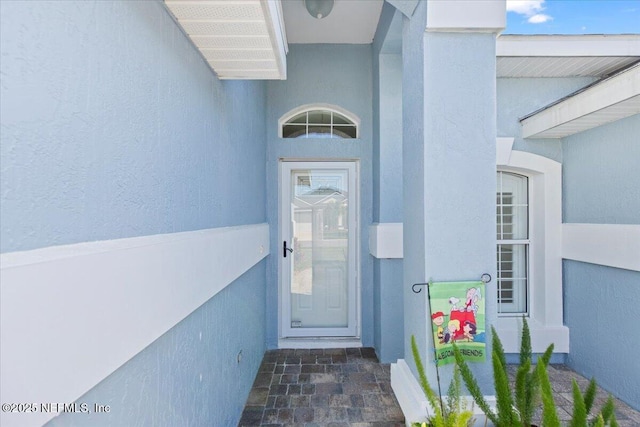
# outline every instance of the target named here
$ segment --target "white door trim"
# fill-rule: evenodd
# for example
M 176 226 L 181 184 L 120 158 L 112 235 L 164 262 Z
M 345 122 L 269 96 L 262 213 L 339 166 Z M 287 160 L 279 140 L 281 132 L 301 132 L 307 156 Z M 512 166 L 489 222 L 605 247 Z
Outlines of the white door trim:
M 279 346 L 291 348 L 298 341 L 304 342 L 308 345 L 310 341 L 315 341 L 315 347 L 331 347 L 340 342 L 349 343 L 349 346 L 358 346 L 360 342 L 360 285 L 359 281 L 360 261 L 360 255 L 359 168 L 359 162 L 355 160 L 319 160 L 279 159 L 279 212 L 278 223 L 279 227 L 277 248 L 279 293 L 278 304 L 279 330 Z M 349 191 L 354 194 L 349 206 L 350 211 L 349 238 L 351 243 L 349 247 L 349 257 L 355 261 L 349 266 L 349 274 L 350 286 L 348 292 L 348 326 L 344 328 L 322 328 L 319 333 L 310 333 L 310 329 L 300 328 L 291 328 L 290 297 L 290 258 L 284 258 L 282 251 L 282 242 L 286 240 L 289 246 L 291 237 L 291 224 L 289 206 L 284 206 L 290 202 L 288 193 L 291 185 L 291 171 L 297 169 L 347 169 L 349 173 Z

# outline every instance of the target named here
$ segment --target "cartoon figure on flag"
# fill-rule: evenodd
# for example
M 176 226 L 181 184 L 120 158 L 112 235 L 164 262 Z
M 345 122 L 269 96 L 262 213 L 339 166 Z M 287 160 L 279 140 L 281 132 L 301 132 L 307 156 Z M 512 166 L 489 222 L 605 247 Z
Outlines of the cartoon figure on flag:
M 483 298 L 485 283 L 481 281 L 469 281 L 465 282 L 429 282 L 429 305 L 436 355 L 436 364 L 440 366 L 454 362 L 453 343 L 459 348 L 464 358 L 470 361 L 485 361 L 485 303 Z

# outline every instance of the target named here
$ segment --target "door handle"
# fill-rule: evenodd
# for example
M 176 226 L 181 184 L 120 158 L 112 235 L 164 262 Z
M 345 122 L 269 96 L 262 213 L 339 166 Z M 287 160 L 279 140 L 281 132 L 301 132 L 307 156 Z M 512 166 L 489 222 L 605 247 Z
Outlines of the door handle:
M 293 253 L 293 249 L 287 247 L 287 242 L 285 241 L 287 240 L 283 241 L 283 255 L 286 259 L 287 255 L 287 251 L 289 251 L 289 253 Z

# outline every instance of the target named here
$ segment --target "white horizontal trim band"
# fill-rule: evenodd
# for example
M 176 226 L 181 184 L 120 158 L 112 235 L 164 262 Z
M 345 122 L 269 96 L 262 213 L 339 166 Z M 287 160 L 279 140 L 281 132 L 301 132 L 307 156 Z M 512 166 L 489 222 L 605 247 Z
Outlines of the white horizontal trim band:
M 636 271 L 640 271 L 640 225 L 612 224 L 573 224 L 563 224 L 562 232 L 563 240 L 562 257 L 567 259 Z
M 50 402 L 71 403 L 93 387 L 268 255 L 269 228 L 267 224 L 252 225 L 75 244 L 0 255 L 1 394 L 4 402 Z M 39 412 L 32 415 L 1 413 L 0 425 L 7 426 L 40 426 L 56 414 Z

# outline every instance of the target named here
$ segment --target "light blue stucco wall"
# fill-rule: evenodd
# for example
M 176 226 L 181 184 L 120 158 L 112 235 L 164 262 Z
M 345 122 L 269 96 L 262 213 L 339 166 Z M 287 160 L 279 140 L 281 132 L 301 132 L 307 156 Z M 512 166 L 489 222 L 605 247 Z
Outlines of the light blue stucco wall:
M 265 84 L 258 82 L 219 82 L 158 1 L 133 2 L 74 1 L 2 2 L 1 6 L 1 185 L 2 253 L 63 244 L 265 222 Z M 111 404 L 111 413 L 89 421 L 68 414 L 56 420 L 55 425 L 236 425 L 264 350 L 264 289 L 266 264 L 264 260 L 87 393 L 86 397 L 96 402 Z M 241 349 L 244 357 L 238 366 L 236 356 Z
M 426 2 L 419 2 L 412 18 L 403 18 L 402 42 L 403 74 L 402 90 L 403 130 L 403 195 L 407 195 L 403 200 L 403 283 L 404 315 L 404 334 L 405 338 L 403 356 L 417 377 L 411 354 L 410 338 L 415 335 L 419 349 L 426 349 L 426 301 L 424 294 L 416 295 L 411 292 L 411 284 L 425 281 L 425 228 L 424 207 L 425 199 L 424 158 L 425 154 L 424 139 L 425 103 L 424 80 L 424 30 L 426 26 Z
M 485 272 L 495 277 L 496 258 L 495 251 L 495 155 L 496 121 L 495 34 L 469 33 L 425 33 L 425 133 L 424 174 L 425 188 L 424 199 L 425 209 L 426 279 L 441 281 L 478 280 Z M 490 282 L 485 291 L 486 326 L 495 323 L 496 313 L 495 282 Z M 487 356 L 487 362 L 473 366 L 478 381 L 487 393 L 491 390 L 491 364 Z M 425 319 L 430 326 L 430 316 Z M 486 352 L 490 355 L 490 344 Z
M 638 356 L 640 349 L 637 327 L 640 321 L 637 304 L 640 299 L 640 272 L 613 268 L 598 265 L 565 260 L 563 264 L 564 298 L 565 320 L 571 331 L 571 348 L 567 360 L 568 365 L 588 378 L 594 377 L 599 385 L 636 409 L 640 411 L 640 369 L 638 369 Z
M 497 137 L 515 137 L 513 149 L 529 152 L 549 158 L 558 162 L 562 162 L 562 147 L 559 140 L 541 139 L 523 139 L 521 125 L 519 119 L 589 84 L 596 79 L 588 77 L 576 78 L 497 78 Z
M 402 15 L 389 5 L 385 3 L 373 45 L 373 115 L 374 119 L 373 140 L 373 221 L 377 223 L 387 223 L 402 222 L 402 175 L 402 66 L 401 45 Z M 401 259 L 374 259 L 374 343 L 379 359 L 385 363 L 393 362 L 402 357 L 404 352 L 403 275 Z
M 563 212 L 564 222 L 573 223 L 640 224 L 640 113 L 636 115 L 565 138 L 562 144 L 564 158 L 563 167 Z
M 55 245 L 264 222 L 264 84 L 259 82 L 219 82 L 159 2 L 45 1 L 41 2 L 2 2 L 2 72 L 1 179 L 2 253 Z M 234 167 L 249 164 L 254 167 Z
M 373 346 L 373 263 L 368 247 L 368 229 L 372 221 L 372 45 L 298 45 L 292 44 L 287 58 L 288 68 L 287 81 L 272 81 L 267 84 L 268 105 L 267 110 L 267 214 L 272 239 L 271 254 L 280 254 L 282 244 L 279 240 L 278 207 L 279 176 L 278 165 L 281 158 L 320 160 L 345 159 L 358 160 L 360 169 L 359 181 L 360 185 L 360 239 L 358 246 L 360 257 L 360 279 L 362 342 L 365 346 Z M 278 137 L 278 121 L 281 116 L 300 105 L 312 103 L 326 103 L 339 106 L 355 114 L 361 119 L 360 139 L 282 139 Z M 279 331 L 278 326 L 278 257 L 274 256 L 268 260 L 267 273 L 268 278 L 266 306 L 267 344 L 269 348 L 277 348 Z
M 237 426 L 251 385 L 264 352 L 264 329 L 260 327 L 264 321 L 264 289 L 265 261 L 255 266 L 169 331 L 83 396 L 78 401 L 110 405 L 110 413 L 78 414 L 66 413 L 52 420 L 47 427 L 62 427 L 167 426 Z M 239 364 L 236 358 L 241 350 L 243 355 Z
M 564 289 L 565 321 L 571 332 L 571 349 L 567 360 L 570 366 L 587 376 L 594 376 L 600 385 L 635 408 L 640 410 L 640 370 L 635 369 L 640 348 L 635 325 L 640 324 L 640 315 L 634 302 L 640 301 L 640 272 L 572 261 L 564 261 Z M 640 134 L 640 114 L 602 126 L 563 139 L 563 171 L 564 221 L 568 223 L 623 224 L 640 224 L 640 170 L 637 165 L 640 158 L 640 146 L 637 139 Z
M 425 292 L 414 294 L 410 286 L 417 282 L 471 280 L 487 273 L 495 276 L 495 152 L 496 116 L 495 35 L 466 33 L 425 33 L 426 2 L 421 2 L 411 20 L 405 19 L 403 34 L 403 105 L 404 239 L 405 359 L 414 370 L 409 340 L 413 334 L 427 360 L 432 360 L 431 328 Z M 490 393 L 490 362 L 475 365 L 474 370 L 484 390 Z M 487 298 L 487 325 L 495 320 L 495 299 Z M 435 378 L 435 370 L 431 362 L 426 362 L 427 375 Z M 444 385 L 452 372 L 444 368 Z M 490 286 L 486 295 L 493 294 Z

